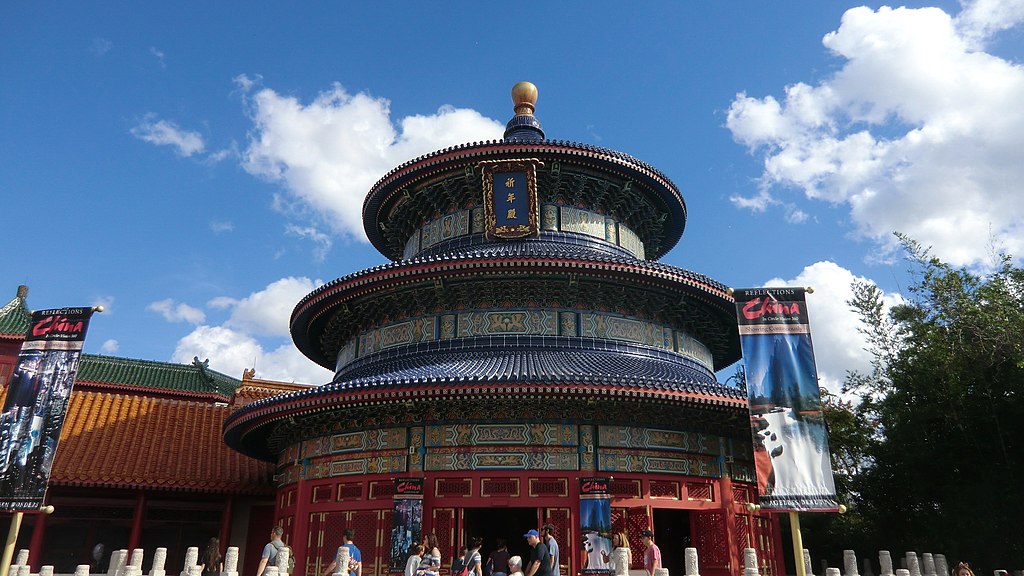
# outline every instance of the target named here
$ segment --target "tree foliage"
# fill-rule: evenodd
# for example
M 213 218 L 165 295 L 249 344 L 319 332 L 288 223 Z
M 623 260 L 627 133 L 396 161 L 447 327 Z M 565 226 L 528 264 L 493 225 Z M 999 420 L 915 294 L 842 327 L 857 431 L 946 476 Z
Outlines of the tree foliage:
M 999 256 L 993 271 L 982 274 L 945 264 L 910 239 L 902 238 L 915 273 L 906 301 L 885 312 L 880 289 L 869 283 L 856 284 L 851 304 L 861 317 L 873 359 L 871 374 L 849 374 L 845 390 L 862 398 L 858 406 L 832 402 L 832 411 L 826 411 L 838 489 L 853 505 L 853 518 L 870 541 L 862 544 L 868 550 L 936 552 L 969 561 L 985 570 L 1024 567 L 1024 540 L 1017 531 L 1024 521 L 1024 431 L 1017 426 L 1024 426 L 1024 273 L 1008 256 Z

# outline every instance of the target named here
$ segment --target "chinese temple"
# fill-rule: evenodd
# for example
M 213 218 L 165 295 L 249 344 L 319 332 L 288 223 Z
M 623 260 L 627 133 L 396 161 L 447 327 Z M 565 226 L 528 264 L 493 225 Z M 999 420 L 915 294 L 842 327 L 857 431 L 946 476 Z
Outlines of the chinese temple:
M 294 391 L 302 386 L 256 380 L 247 372 L 241 381 L 209 369 L 206 362 L 179 364 L 83 353 L 50 475 L 46 503 L 53 506 L 53 514 L 26 514 L 16 547 L 29 550 L 32 566 L 52 565 L 57 573 L 72 573 L 78 564 L 90 564 L 96 544 L 104 544 L 104 553 L 93 572 L 105 571 L 113 550 L 144 548 L 147 552 L 147 566 L 156 547 L 167 548 L 167 572 L 177 574 L 183 567 L 186 548 L 204 545 L 211 536 L 218 536 L 224 544 L 242 548 L 241 570 L 254 571 L 269 527 L 274 523 L 273 466 L 230 450 L 223 442 L 222 428 L 227 415 L 241 405 L 276 394 Z M 0 392 L 0 407 L 30 321 L 26 286 L 21 286 L 14 298 L 0 309 L 0 379 L 5 385 Z
M 363 555 L 363 575 L 384 576 L 395 547 L 392 517 L 402 478 L 422 485 L 422 532 L 437 534 L 445 561 L 471 536 L 483 536 L 486 550 L 498 538 L 508 539 L 512 552 L 526 555 L 522 532 L 549 522 L 556 527 L 562 574 L 580 573 L 586 555 L 580 527 L 582 481 L 598 477 L 609 486 L 612 528 L 629 534 L 635 567 L 642 567 L 641 530 L 652 528 L 669 572 L 683 575 L 683 548 L 697 548 L 701 575 L 739 574 L 745 546 L 757 549 L 762 574 L 781 574 L 781 540 L 775 519 L 747 505 L 758 500 L 745 391 L 719 382 L 715 373 L 741 358 L 733 301 L 724 285 L 703 275 L 658 262 L 681 239 L 688 213 L 678 186 L 656 168 L 623 152 L 548 138 L 535 114 L 537 89 L 522 82 L 513 89 L 514 112 L 502 140 L 464 144 L 430 153 L 394 168 L 369 190 L 362 213 L 369 242 L 391 262 L 341 277 L 315 290 L 298 303 L 290 319 L 293 341 L 306 357 L 335 372 L 332 383 L 258 400 L 231 412 L 224 424 L 224 440 L 238 452 L 275 464 L 276 514 L 306 576 L 321 575 L 345 528 L 353 528 Z

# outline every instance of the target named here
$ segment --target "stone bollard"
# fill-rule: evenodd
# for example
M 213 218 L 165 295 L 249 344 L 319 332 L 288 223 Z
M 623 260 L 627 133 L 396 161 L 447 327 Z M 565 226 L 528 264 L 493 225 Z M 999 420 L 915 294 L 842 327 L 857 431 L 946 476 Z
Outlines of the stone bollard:
M 924 576 L 936 576 L 936 569 L 933 556 L 931 553 L 922 553 L 921 557 L 922 571 Z
M 611 576 L 628 576 L 630 557 L 630 550 L 627 548 L 619 547 L 612 550 L 612 555 L 614 560 L 615 570 L 614 574 Z
M 948 565 L 946 558 L 943 554 L 934 554 L 934 559 L 936 570 L 938 576 L 946 576 L 951 573 Z
M 166 576 L 165 566 L 167 553 L 167 549 L 162 547 L 156 549 L 154 553 L 152 566 L 149 575 L 152 576 Z
M 744 576 L 760 576 L 759 571 L 756 550 L 748 547 L 744 549 Z
M 692 547 L 688 547 L 684 549 L 684 566 L 685 576 L 699 576 L 698 554 L 696 548 Z
M 919 560 L 917 554 L 914 552 L 906 552 L 907 569 L 911 576 L 922 576 Z
M 238 576 L 237 568 L 239 552 L 238 547 L 228 547 L 224 559 L 224 572 L 221 573 L 221 576 Z
M 901 568 L 896 570 L 896 576 L 910 576 L 910 570 Z
M 198 566 L 198 560 L 199 552 L 198 547 L 188 547 L 186 553 L 181 576 L 191 576 L 190 568 L 194 566 Z
M 669 576 L 669 570 L 666 568 L 656 568 L 654 571 L 654 576 Z
M 263 576 L 280 576 L 277 566 L 269 565 L 265 568 Z
M 29 550 L 25 549 L 20 549 L 17 554 L 15 561 L 13 565 L 22 566 L 29 565 Z
M 111 553 L 110 562 L 107 572 L 108 576 L 123 576 L 127 562 L 128 551 L 125 549 L 120 549 Z
M 859 576 L 858 568 L 858 564 L 855 551 L 851 550 L 843 550 L 844 566 L 844 571 L 846 576 Z
M 864 558 L 863 561 L 863 565 L 862 576 L 874 576 L 872 564 L 870 558 Z
M 73 576 L 90 576 L 90 565 L 86 564 L 77 565 Z
M 812 566 L 810 553 L 808 549 L 802 549 L 802 559 L 804 564 L 805 576 L 814 576 Z
M 335 575 L 348 576 L 349 550 L 347 546 L 342 546 L 339 550 L 338 567 L 337 565 Z
M 45 565 L 40 567 L 39 576 L 53 576 L 54 572 L 54 569 L 52 565 Z
M 880 576 L 894 576 L 891 554 L 888 550 L 879 550 Z
M 144 550 L 140 548 L 132 550 L 131 556 L 127 566 L 125 567 L 124 576 L 142 576 L 142 564 L 144 557 Z
M 278 551 L 276 558 L 276 564 L 281 575 L 288 575 L 289 561 L 291 557 L 291 548 L 287 546 L 283 546 Z
M 17 568 L 16 575 L 13 570 L 9 574 L 12 576 L 30 576 L 30 566 L 26 565 L 18 565 Z
M 841 576 L 841 571 L 837 568 L 828 568 L 827 567 L 825 576 Z

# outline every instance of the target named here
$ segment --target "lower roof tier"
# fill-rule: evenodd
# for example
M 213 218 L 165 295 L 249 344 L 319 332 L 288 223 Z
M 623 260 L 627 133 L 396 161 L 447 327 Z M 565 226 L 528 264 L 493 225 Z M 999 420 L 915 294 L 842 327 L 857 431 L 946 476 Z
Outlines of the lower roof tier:
M 513 411 L 532 421 L 563 421 L 568 417 L 578 422 L 605 423 L 663 420 L 678 425 L 677 419 L 688 413 L 695 430 L 705 430 L 710 426 L 739 427 L 747 408 L 746 395 L 737 388 L 721 385 L 704 367 L 650 350 L 599 350 L 586 348 L 538 350 L 505 347 L 497 340 L 489 350 L 420 352 L 373 363 L 349 378 L 318 387 L 259 401 L 236 411 L 225 424 L 225 440 L 234 448 L 251 456 L 271 461 L 284 446 L 320 435 L 388 424 L 439 421 L 477 421 Z

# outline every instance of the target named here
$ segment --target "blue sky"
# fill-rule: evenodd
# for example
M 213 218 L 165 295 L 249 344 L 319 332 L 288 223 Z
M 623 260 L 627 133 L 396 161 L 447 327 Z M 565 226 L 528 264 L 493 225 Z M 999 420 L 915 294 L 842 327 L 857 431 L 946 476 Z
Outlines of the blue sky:
M 974 2 L 911 3 L 905 8 L 826 2 L 647 3 L 571 2 L 523 6 L 504 3 L 132 3 L 9 3 L 0 9 L 0 186 L 5 214 L 0 299 L 27 283 L 32 308 L 104 303 L 108 310 L 92 322 L 86 351 L 146 359 L 188 361 L 195 355 L 233 377 L 252 365 L 261 377 L 321 384 L 330 376 L 296 353 L 287 335 L 287 319 L 295 303 L 318 284 L 382 262 L 357 227 L 362 196 L 386 170 L 412 157 L 452 144 L 498 137 L 512 113 L 509 89 L 523 79 L 539 87 L 538 115 L 549 137 L 619 149 L 657 166 L 682 189 L 690 211 L 686 233 L 665 261 L 740 288 L 782 282 L 816 287 L 809 304 L 820 374 L 833 387 L 847 370 L 867 366 L 854 319 L 844 305 L 853 278 L 874 280 L 895 301 L 908 280 L 890 233 L 905 231 L 951 262 L 983 269 L 995 248 L 1024 254 L 1024 68 L 1024 0 Z

